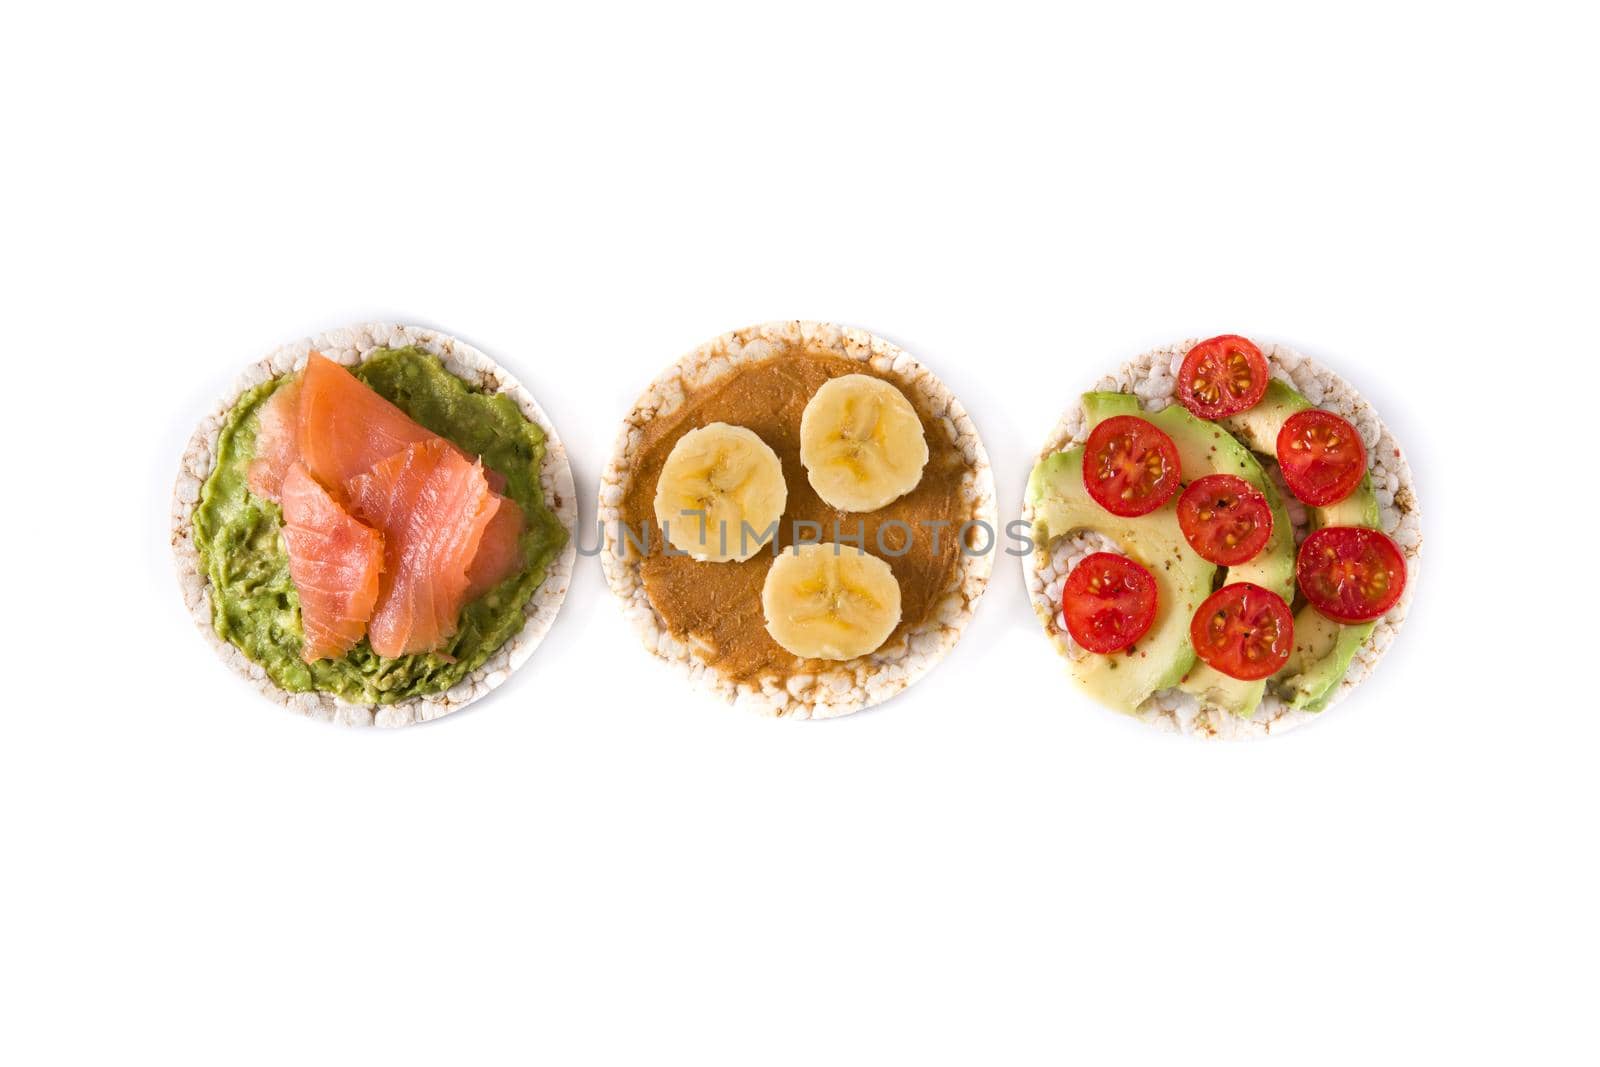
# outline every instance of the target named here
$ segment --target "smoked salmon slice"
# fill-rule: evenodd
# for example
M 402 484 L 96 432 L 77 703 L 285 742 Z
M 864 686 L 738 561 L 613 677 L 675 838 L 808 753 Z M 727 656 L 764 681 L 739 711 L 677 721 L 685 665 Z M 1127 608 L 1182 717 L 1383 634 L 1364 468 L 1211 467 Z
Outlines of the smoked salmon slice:
M 303 634 L 302 659 L 308 663 L 344 655 L 360 640 L 373 613 L 380 590 L 380 576 L 384 563 L 383 538 L 379 532 L 354 518 L 297 462 L 292 462 L 282 480 L 283 535 L 288 549 L 290 575 L 299 594 Z
M 520 540 L 525 522 L 521 508 L 511 498 L 497 497 L 498 505 L 483 535 L 477 553 L 468 569 L 467 601 L 475 600 L 506 578 L 523 569 L 525 563 Z
M 501 501 L 490 489 L 480 463 L 471 461 L 446 441 L 436 438 L 413 443 L 350 478 L 343 486 L 353 514 L 383 534 L 384 563 L 377 600 L 367 631 L 371 646 L 381 656 L 389 658 L 440 649 L 455 632 L 469 586 L 468 570 Z
M 278 502 L 286 473 L 298 457 L 298 404 L 301 382 L 297 377 L 275 390 L 259 414 L 254 459 L 247 470 L 247 483 L 253 494 Z
M 335 488 L 413 443 L 442 439 L 416 422 L 342 366 L 313 350 L 300 377 L 277 389 L 259 414 L 255 456 L 246 477 L 251 490 L 266 499 L 278 501 L 282 480 L 291 463 L 300 461 L 323 486 Z M 506 486 L 504 475 L 485 469 L 491 490 L 499 494 Z
M 301 595 L 305 661 L 341 656 L 367 634 L 376 653 L 387 658 L 440 649 L 456 631 L 462 607 L 524 566 L 520 537 L 526 520 L 518 504 L 500 494 L 507 481 L 453 444 L 421 426 L 340 365 L 313 351 L 301 376 L 278 388 L 261 408 L 248 482 L 253 493 L 282 503 L 292 578 Z
M 297 435 L 299 458 L 310 474 L 327 487 L 338 487 L 415 443 L 443 440 L 431 433 L 340 365 L 313 351 L 302 374 L 298 408 Z

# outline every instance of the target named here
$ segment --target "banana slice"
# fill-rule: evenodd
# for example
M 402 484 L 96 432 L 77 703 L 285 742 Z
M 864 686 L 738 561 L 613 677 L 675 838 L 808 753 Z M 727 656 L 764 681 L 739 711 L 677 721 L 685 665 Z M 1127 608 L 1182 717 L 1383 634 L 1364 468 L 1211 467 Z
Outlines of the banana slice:
M 876 651 L 891 634 L 901 619 L 901 589 L 888 563 L 855 547 L 832 544 L 808 544 L 785 550 L 774 559 L 763 585 L 762 604 L 768 631 L 777 643 L 798 657 L 846 661 Z
M 688 432 L 673 445 L 658 479 L 654 503 L 655 514 L 673 547 L 700 561 L 719 562 L 742 561 L 751 557 L 771 539 L 788 499 L 781 463 L 774 451 L 751 429 L 719 422 Z
M 852 374 L 827 381 L 812 397 L 803 412 L 800 429 L 801 459 L 812 487 L 829 506 L 851 511 L 871 511 L 881 508 L 915 488 L 930 457 L 921 422 L 909 400 L 889 382 L 868 375 Z

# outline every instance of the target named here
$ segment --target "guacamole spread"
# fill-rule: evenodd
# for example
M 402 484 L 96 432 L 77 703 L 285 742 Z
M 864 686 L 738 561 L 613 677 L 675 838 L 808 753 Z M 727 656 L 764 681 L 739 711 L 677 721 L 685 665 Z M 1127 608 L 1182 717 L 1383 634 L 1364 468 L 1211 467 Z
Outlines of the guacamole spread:
M 246 473 L 254 456 L 259 413 L 272 394 L 293 376 L 274 379 L 243 393 L 230 412 L 218 440 L 215 468 L 204 484 L 194 516 L 194 539 L 210 584 L 214 627 L 220 637 L 238 647 L 285 691 L 326 691 L 354 703 L 385 704 L 449 689 L 482 664 L 524 625 L 523 609 L 568 537 L 544 499 L 539 476 L 545 449 L 544 431 L 526 418 L 509 396 L 480 393 L 446 371 L 437 358 L 415 346 L 376 351 L 352 372 L 421 425 L 455 444 L 507 478 L 503 493 L 519 505 L 528 523 L 521 539 L 525 567 L 463 608 L 459 629 L 443 650 L 391 659 L 378 656 L 364 639 L 343 657 L 306 664 L 300 658 L 302 634 L 298 596 L 290 576 L 278 505 L 250 493 Z

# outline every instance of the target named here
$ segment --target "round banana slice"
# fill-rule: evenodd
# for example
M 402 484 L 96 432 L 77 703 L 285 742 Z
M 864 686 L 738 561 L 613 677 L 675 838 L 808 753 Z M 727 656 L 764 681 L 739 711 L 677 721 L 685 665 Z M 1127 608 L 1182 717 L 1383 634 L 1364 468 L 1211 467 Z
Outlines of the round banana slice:
M 891 383 L 865 374 L 852 374 L 830 380 L 814 393 L 803 412 L 800 427 L 801 459 L 812 487 L 828 505 L 850 511 L 872 511 L 883 507 L 915 488 L 930 455 L 919 417 L 909 400 Z
M 757 553 L 775 534 L 788 497 L 780 459 L 760 437 L 748 428 L 717 422 L 684 434 L 673 446 L 658 478 L 653 510 L 671 545 L 697 560 L 712 562 L 744 561 Z
M 763 585 L 762 604 L 768 632 L 778 644 L 798 657 L 847 661 L 879 649 L 901 620 L 901 590 L 888 563 L 859 549 L 835 544 L 809 544 L 781 552 L 773 561 Z

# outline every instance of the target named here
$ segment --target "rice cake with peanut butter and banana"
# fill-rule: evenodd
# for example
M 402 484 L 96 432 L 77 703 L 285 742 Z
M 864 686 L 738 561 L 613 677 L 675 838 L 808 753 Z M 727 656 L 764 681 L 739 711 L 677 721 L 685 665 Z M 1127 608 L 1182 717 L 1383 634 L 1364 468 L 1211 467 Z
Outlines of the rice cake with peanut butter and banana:
M 600 489 L 601 560 L 607 578 L 648 649 L 728 701 L 772 717 L 823 718 L 849 714 L 888 699 L 918 679 L 955 646 L 987 583 L 999 537 L 992 474 L 975 427 L 949 389 L 898 347 L 861 330 L 797 321 L 761 325 L 719 336 L 678 361 L 649 387 L 624 422 Z

